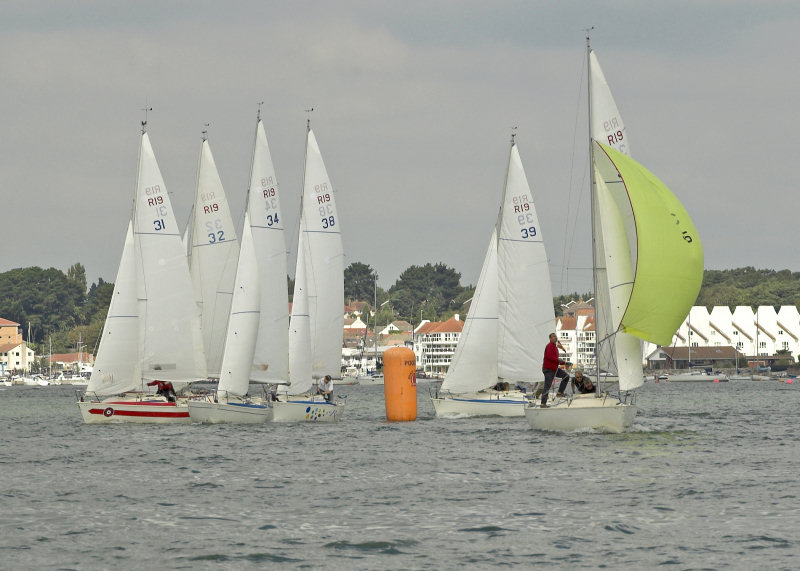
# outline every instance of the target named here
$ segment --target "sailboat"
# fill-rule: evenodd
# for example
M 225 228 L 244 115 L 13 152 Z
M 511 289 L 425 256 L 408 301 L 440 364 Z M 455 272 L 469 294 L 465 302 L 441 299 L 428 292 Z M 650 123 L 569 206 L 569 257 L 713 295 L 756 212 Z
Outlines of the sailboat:
M 523 416 L 526 393 L 516 388 L 543 380 L 541 354 L 533 350 L 554 326 L 555 321 L 548 263 L 541 229 L 530 188 L 513 135 L 500 210 L 461 336 L 446 376 L 432 403 L 439 417 L 474 415 Z
M 77 404 L 86 423 L 113 423 L 128 422 L 145 423 L 190 422 L 185 398 L 174 402 L 148 391 L 148 381 L 170 381 L 177 390 L 189 383 L 206 378 L 206 364 L 200 327 L 200 316 L 194 297 L 186 255 L 167 191 L 147 133 L 145 120 L 142 124 L 141 144 L 132 218 L 129 223 L 114 289 L 96 360 L 86 391 Z
M 593 275 L 595 294 L 596 360 L 598 375 L 597 392 L 556 399 L 545 409 L 533 401 L 524 409 L 527 422 L 535 429 L 568 431 L 588 428 L 620 433 L 631 425 L 637 410 L 634 390 L 643 384 L 641 340 L 668 346 L 699 293 L 703 272 L 703 251 L 697 231 L 685 209 L 668 188 L 648 170 L 630 157 L 629 139 L 604 76 L 587 37 L 593 248 Z M 602 383 L 619 383 L 619 396 L 603 390 Z
M 341 369 L 341 349 L 343 325 L 344 274 L 343 253 L 340 222 L 335 201 L 335 194 L 309 121 L 307 128 L 306 152 L 299 228 L 294 292 L 289 329 L 289 386 L 279 392 L 279 400 L 273 404 L 275 422 L 320 421 L 335 421 L 340 418 L 344 405 L 340 402 L 326 402 L 321 396 L 313 394 L 314 381 L 327 375 L 339 378 Z
M 222 358 L 220 379 L 216 394 L 203 399 L 189 400 L 191 419 L 201 422 L 260 423 L 271 421 L 273 412 L 269 399 L 248 397 L 250 382 L 282 385 L 288 383 L 288 293 L 286 279 L 286 252 L 282 212 L 280 206 L 279 189 L 264 128 L 259 113 L 256 128 L 249 190 L 230 315 Z
M 209 378 L 219 378 L 227 322 L 230 311 L 233 285 L 236 269 L 236 253 L 239 247 L 235 228 L 226 196 L 207 138 L 204 131 L 201 145 L 194 205 L 187 240 L 191 247 L 189 254 L 189 266 L 196 298 L 201 308 L 201 326 Z

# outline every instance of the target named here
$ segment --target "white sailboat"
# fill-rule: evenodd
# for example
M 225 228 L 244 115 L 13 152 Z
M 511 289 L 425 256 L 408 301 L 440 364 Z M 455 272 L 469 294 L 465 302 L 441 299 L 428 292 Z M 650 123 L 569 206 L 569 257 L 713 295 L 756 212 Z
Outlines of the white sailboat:
M 335 421 L 340 418 L 344 405 L 336 402 L 327 402 L 320 396 L 313 394 L 314 381 L 326 375 L 338 377 L 341 370 L 341 348 L 343 324 L 344 275 L 343 250 L 335 194 L 314 135 L 309 123 L 307 130 L 307 139 L 293 302 L 289 330 L 289 386 L 281 391 L 277 402 L 273 403 L 275 422 L 316 421 Z
M 546 409 L 533 402 L 524 409 L 527 421 L 535 429 L 567 431 L 590 428 L 619 433 L 630 426 L 636 413 L 635 389 L 643 384 L 641 339 L 667 346 L 695 300 L 701 285 L 703 270 L 702 247 L 696 230 L 688 214 L 670 190 L 645 168 L 630 158 L 629 139 L 601 69 L 587 37 L 590 136 L 592 179 L 592 219 L 595 302 L 596 353 L 598 394 L 585 394 L 554 400 Z M 619 384 L 619 396 L 603 392 L 603 383 L 608 384 L 610 379 Z
M 243 229 L 233 297 L 225 342 L 218 387 L 215 396 L 189 400 L 188 405 L 192 421 L 211 423 L 265 423 L 271 418 L 272 408 L 267 404 L 252 401 L 244 397 L 249 391 L 250 376 L 257 337 L 260 312 L 260 294 L 258 284 L 258 267 L 248 213 L 246 214 Z
M 189 401 L 191 419 L 203 422 L 260 423 L 272 420 L 272 406 L 268 400 L 247 397 L 250 383 L 285 384 L 288 379 L 288 296 L 286 278 L 286 251 L 278 185 L 263 125 L 259 117 L 257 122 L 247 206 L 236 277 L 236 283 L 224 351 L 220 380 L 216 394 L 205 399 Z
M 229 317 L 236 266 L 238 243 L 234 224 L 224 189 L 207 139 L 204 132 L 199 161 L 195 199 L 187 240 L 190 245 L 189 266 L 196 298 L 201 308 L 201 324 L 208 375 L 213 378 L 219 378 L 227 322 Z
M 446 377 L 433 401 L 436 413 L 440 417 L 474 415 L 522 416 L 527 395 L 516 387 L 543 380 L 541 355 L 532 349 L 553 329 L 555 321 L 547 256 L 533 198 L 513 136 L 500 211 L 461 336 Z
M 129 224 L 114 290 L 96 360 L 86 392 L 77 404 L 86 423 L 130 422 L 145 423 L 186 422 L 190 420 L 185 398 L 172 402 L 149 391 L 146 382 L 158 380 L 171 382 L 178 390 L 188 383 L 206 378 L 206 364 L 200 327 L 200 316 L 194 297 L 186 256 L 168 194 L 143 122 L 137 179 L 132 219 Z

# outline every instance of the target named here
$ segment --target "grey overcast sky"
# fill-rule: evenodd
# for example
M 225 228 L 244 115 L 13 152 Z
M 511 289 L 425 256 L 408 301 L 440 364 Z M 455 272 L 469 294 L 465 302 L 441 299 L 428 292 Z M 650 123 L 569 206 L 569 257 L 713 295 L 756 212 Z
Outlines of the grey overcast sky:
M 208 122 L 209 140 L 234 213 L 242 212 L 248 180 L 257 103 L 264 100 L 262 113 L 282 192 L 284 214 L 297 224 L 307 108 L 315 107 L 311 121 L 337 194 L 347 263 L 358 261 L 371 265 L 387 289 L 409 265 L 442 262 L 462 273 L 462 285 L 475 283 L 499 205 L 512 125 L 533 192 L 549 255 L 554 294 L 590 290 L 586 164 L 585 29 L 593 25 L 592 42 L 626 125 L 634 156 L 663 180 L 684 203 L 703 239 L 706 269 L 752 267 L 799 270 L 797 181 L 800 2 L 763 0 L 575 1 L 406 0 L 401 2 L 367 0 L 307 1 L 88 0 L 74 1 L 0 1 L 0 92 L 2 115 L 0 172 L 3 243 L 0 271 L 29 266 L 66 268 L 78 261 L 86 267 L 88 281 L 114 280 L 129 215 L 136 168 L 142 107 L 151 105 L 148 130 L 179 220 L 186 221 L 193 196 L 202 131 Z M 288 231 L 287 248 L 293 253 L 296 230 Z

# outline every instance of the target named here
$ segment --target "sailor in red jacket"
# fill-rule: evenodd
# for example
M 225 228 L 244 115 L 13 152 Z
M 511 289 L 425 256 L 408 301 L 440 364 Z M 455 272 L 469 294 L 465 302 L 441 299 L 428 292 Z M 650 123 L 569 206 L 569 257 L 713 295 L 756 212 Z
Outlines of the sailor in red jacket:
M 166 398 L 170 402 L 175 402 L 176 398 L 176 394 L 173 386 L 171 382 L 167 381 L 154 380 L 154 381 L 147 383 L 147 386 L 157 386 L 157 394 Z
M 541 397 L 541 408 L 548 408 L 547 401 L 549 391 L 556 376 L 561 379 L 557 395 L 559 397 L 563 397 L 569 380 L 569 374 L 564 370 L 559 368 L 560 365 L 569 366 L 571 363 L 561 360 L 558 351 L 559 347 L 563 349 L 554 332 L 549 335 L 549 343 L 545 346 L 542 371 L 544 375 L 545 381 Z

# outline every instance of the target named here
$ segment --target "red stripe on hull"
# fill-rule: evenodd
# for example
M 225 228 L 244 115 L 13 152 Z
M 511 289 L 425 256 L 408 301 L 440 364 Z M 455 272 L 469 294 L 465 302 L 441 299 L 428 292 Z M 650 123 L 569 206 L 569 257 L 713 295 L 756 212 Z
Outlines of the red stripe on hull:
M 189 411 L 183 412 L 155 411 L 143 410 L 129 410 L 113 409 L 113 416 L 124 416 L 147 417 L 172 418 L 189 418 Z M 94 408 L 88 410 L 89 414 L 103 415 L 106 409 Z
M 151 401 L 153 402 L 143 401 L 138 402 L 132 401 L 105 401 L 101 404 L 107 404 L 129 406 L 165 407 L 174 407 L 177 405 L 173 402 L 159 401 Z

